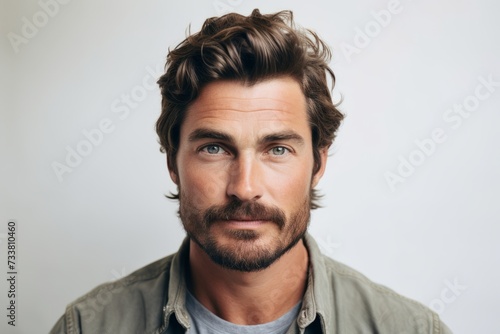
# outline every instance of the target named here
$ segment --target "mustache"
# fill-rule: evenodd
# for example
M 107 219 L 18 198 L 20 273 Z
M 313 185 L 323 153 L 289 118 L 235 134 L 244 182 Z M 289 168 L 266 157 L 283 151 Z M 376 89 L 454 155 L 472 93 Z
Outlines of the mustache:
M 206 210 L 203 216 L 203 222 L 206 227 L 210 227 L 214 223 L 218 221 L 237 220 L 255 220 L 272 221 L 281 229 L 285 226 L 286 218 L 284 211 L 276 207 L 269 207 L 261 203 L 255 202 L 244 202 L 234 198 L 228 204 L 219 206 L 212 206 Z

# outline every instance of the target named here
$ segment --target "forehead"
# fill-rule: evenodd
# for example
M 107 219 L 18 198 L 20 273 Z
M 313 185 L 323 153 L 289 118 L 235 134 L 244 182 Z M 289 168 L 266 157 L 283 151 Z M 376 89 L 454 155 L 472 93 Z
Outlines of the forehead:
M 247 121 L 258 122 L 262 125 L 268 125 L 275 128 L 279 124 L 292 126 L 307 125 L 308 123 L 305 98 L 299 84 L 293 79 L 288 77 L 270 79 L 250 86 L 238 81 L 218 81 L 210 83 L 205 86 L 196 100 L 189 106 L 183 126 L 191 127 L 216 125 L 223 122 L 226 127 L 245 125 Z

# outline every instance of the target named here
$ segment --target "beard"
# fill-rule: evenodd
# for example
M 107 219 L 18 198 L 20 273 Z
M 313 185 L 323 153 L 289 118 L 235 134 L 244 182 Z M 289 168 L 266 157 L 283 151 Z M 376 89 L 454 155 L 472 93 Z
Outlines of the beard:
M 262 270 L 267 268 L 297 244 L 305 236 L 310 218 L 310 197 L 306 196 L 302 204 L 290 214 L 288 221 L 284 211 L 276 207 L 269 207 L 257 202 L 243 202 L 234 197 L 227 205 L 212 206 L 205 210 L 199 210 L 195 208 L 187 197 L 183 195 L 180 191 L 180 202 L 179 215 L 189 238 L 202 248 L 214 263 L 228 269 L 245 272 L 253 272 Z M 233 240 L 228 245 L 222 244 L 213 229 L 213 225 L 230 220 L 238 220 L 242 217 L 258 221 L 264 221 L 274 223 L 280 232 L 266 244 L 260 241 L 262 232 L 250 229 L 232 229 L 224 230 L 223 234 Z

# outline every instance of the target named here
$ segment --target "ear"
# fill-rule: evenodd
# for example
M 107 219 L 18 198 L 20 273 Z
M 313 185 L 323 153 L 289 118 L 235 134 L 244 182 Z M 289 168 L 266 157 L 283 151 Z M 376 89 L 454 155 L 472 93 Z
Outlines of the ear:
M 319 169 L 313 177 L 312 180 L 312 188 L 313 188 L 318 184 L 324 173 L 326 169 L 326 165 L 328 154 L 328 146 L 324 148 L 320 149 L 320 157 L 321 165 Z
M 176 185 L 179 185 L 178 181 L 178 177 L 177 172 L 175 166 L 175 162 L 171 161 L 170 160 L 167 155 L 167 165 L 171 179 Z

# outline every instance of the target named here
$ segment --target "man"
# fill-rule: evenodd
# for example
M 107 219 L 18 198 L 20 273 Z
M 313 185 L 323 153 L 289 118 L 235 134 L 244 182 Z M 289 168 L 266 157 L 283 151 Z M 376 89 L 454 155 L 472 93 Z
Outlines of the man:
M 328 48 L 313 32 L 295 29 L 290 11 L 263 16 L 256 9 L 249 17 L 233 14 L 207 20 L 199 33 L 190 36 L 168 54 L 166 72 L 159 80 L 162 96 L 162 113 L 157 123 L 157 130 L 162 148 L 166 152 L 169 173 L 179 192 L 169 197 L 180 200 L 179 215 L 188 236 L 177 253 L 143 268 L 117 282 L 101 286 L 70 305 L 51 333 L 375 333 L 449 333 L 436 314 L 418 303 L 404 298 L 386 288 L 373 283 L 359 273 L 320 254 L 317 246 L 307 231 L 311 210 L 318 207 L 318 195 L 314 189 L 325 170 L 328 150 L 343 117 L 332 102 L 326 76 L 335 77 L 327 64 L 330 56 Z

